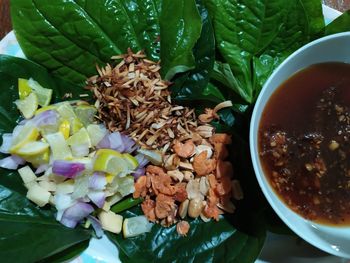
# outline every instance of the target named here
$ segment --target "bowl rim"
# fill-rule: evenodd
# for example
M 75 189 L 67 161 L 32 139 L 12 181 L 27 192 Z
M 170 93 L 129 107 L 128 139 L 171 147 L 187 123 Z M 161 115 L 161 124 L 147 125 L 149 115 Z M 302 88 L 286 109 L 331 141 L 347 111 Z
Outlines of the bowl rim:
M 307 224 L 313 224 L 318 225 L 317 223 L 307 220 L 291 209 L 281 200 L 268 181 L 263 171 L 261 174 L 261 164 L 258 152 L 255 151 L 258 150 L 257 140 L 259 127 L 262 114 L 265 108 L 266 104 L 274 93 L 287 78 L 285 79 L 278 85 L 272 89 L 269 87 L 277 74 L 292 60 L 312 47 L 320 44 L 329 40 L 346 37 L 350 38 L 350 31 L 348 31 L 327 36 L 317 39 L 301 47 L 286 58 L 273 72 L 269 77 L 263 86 L 255 103 L 250 123 L 249 138 L 249 145 L 255 176 L 264 195 L 270 205 L 284 223 L 294 232 L 300 237 L 312 245 L 328 253 L 345 258 L 350 258 L 350 253 L 345 253 L 338 250 L 315 241 L 311 236 L 303 232 L 294 225 L 291 219 L 288 219 L 279 208 L 270 195 L 276 197 L 284 207 L 292 211 L 295 216 L 301 218 Z M 268 91 L 272 92 L 266 95 L 264 94 Z M 265 100 L 265 104 L 263 105 L 263 100 Z

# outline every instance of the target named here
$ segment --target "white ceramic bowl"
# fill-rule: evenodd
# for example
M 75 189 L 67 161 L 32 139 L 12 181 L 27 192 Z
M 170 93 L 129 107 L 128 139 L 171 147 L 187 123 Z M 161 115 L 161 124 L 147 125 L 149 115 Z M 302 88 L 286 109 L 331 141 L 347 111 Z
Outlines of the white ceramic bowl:
M 350 63 L 350 32 L 347 32 L 328 36 L 314 41 L 304 46 L 295 52 L 284 61 L 274 72 L 266 82 L 257 100 L 252 116 L 250 130 L 250 147 L 253 165 L 258 182 L 265 196 L 272 207 L 282 220 L 297 234 L 306 241 L 322 250 L 340 257 L 350 258 L 350 227 L 334 227 L 321 225 L 305 219 L 293 211 L 283 203 L 273 190 L 264 174 L 260 161 L 258 151 L 258 130 L 261 117 L 266 104 L 273 93 L 283 82 L 296 72 L 313 64 L 324 62 L 343 62 Z

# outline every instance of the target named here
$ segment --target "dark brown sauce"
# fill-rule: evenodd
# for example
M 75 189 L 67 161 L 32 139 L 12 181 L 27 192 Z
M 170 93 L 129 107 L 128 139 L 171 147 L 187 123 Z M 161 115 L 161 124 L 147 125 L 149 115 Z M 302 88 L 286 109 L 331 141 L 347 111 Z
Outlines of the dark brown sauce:
M 316 64 L 296 73 L 281 85 L 270 98 L 263 112 L 259 128 L 259 147 L 260 157 L 265 174 L 275 191 L 288 206 L 302 216 L 316 222 L 329 225 L 350 226 L 350 64 L 332 62 L 328 63 Z

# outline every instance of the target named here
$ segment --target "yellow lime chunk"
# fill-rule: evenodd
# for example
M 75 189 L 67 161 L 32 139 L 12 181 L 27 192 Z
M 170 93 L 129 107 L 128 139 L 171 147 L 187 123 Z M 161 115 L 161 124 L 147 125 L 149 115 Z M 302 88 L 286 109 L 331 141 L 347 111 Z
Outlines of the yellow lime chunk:
M 107 183 L 111 183 L 112 182 L 115 175 L 107 173 L 105 177 L 106 177 L 106 179 Z
M 87 129 L 89 136 L 90 137 L 92 146 L 96 146 L 103 138 L 108 132 L 104 125 L 98 124 L 91 124 L 87 126 Z
M 123 234 L 124 238 L 134 237 L 143 233 L 150 232 L 153 225 L 153 224 L 149 222 L 145 216 L 135 216 L 137 217 L 133 217 L 124 219 L 123 226 Z
M 48 110 L 54 110 L 58 107 L 55 105 L 48 105 L 50 106 L 46 106 L 38 109 L 35 113 L 35 115 L 39 114 Z
M 18 109 L 21 113 L 26 119 L 29 119 L 33 117 L 38 107 L 38 98 L 36 94 L 34 93 L 30 93 L 27 97 L 22 100 L 16 100 L 15 103 Z
M 49 134 L 45 136 L 45 138 L 49 144 L 53 155 L 54 160 L 67 160 L 72 158 L 72 154 L 70 149 L 62 133 L 60 132 L 56 132 L 58 133 Z
M 32 157 L 41 155 L 42 154 L 49 148 L 49 144 L 44 142 L 38 141 L 32 141 L 34 142 L 29 142 L 24 145 L 21 147 L 16 151 L 14 153 L 24 157 L 27 156 L 32 156 Z
M 90 137 L 86 129 L 85 128 L 81 128 L 78 132 L 75 133 L 67 139 L 67 144 L 71 146 L 88 145 L 90 148 L 91 146 L 91 142 Z
M 59 127 L 59 132 L 61 132 L 66 140 L 67 139 L 69 138 L 70 130 L 70 122 L 67 120 L 63 120 Z
M 122 154 L 116 151 L 115 151 L 108 149 L 101 149 L 97 151 L 93 169 L 96 171 L 100 171 L 105 172 L 112 175 L 117 175 L 121 173 L 126 173 L 128 170 L 128 166 L 129 166 L 128 162 L 124 159 Z
M 31 163 L 36 167 L 42 164 L 47 164 L 49 162 L 50 152 L 49 148 L 48 148 L 42 153 L 37 155 L 31 156 L 25 156 L 24 158 L 26 161 Z
M 139 164 L 138 163 L 137 159 L 135 157 L 128 153 L 124 153 L 123 155 L 124 159 L 128 162 L 128 166 L 130 170 L 133 170 L 137 168 Z
M 31 78 L 28 81 L 28 85 L 35 94 L 37 95 L 38 99 L 38 103 L 39 105 L 44 107 L 49 105 L 51 100 L 53 91 L 50 89 L 44 88 L 36 81 Z
M 28 84 L 28 80 L 26 79 L 19 78 L 18 81 L 18 88 L 19 96 L 20 100 L 22 100 L 26 98 L 32 91 L 32 90 Z
M 56 110 L 57 110 L 60 116 L 63 120 L 68 120 L 70 123 L 70 133 L 71 135 L 79 131 L 83 126 L 82 122 L 79 119 L 75 113 L 73 108 L 68 102 L 64 102 L 59 104 Z
M 14 153 L 23 146 L 29 142 L 34 141 L 39 137 L 39 132 L 37 128 L 31 125 L 24 125 L 19 132 L 17 136 L 13 139 L 13 143 L 9 151 L 10 153 Z
M 96 114 L 97 110 L 94 106 L 90 105 L 79 105 L 74 108 L 74 110 L 77 116 L 84 126 L 87 126 L 93 122 L 95 114 Z

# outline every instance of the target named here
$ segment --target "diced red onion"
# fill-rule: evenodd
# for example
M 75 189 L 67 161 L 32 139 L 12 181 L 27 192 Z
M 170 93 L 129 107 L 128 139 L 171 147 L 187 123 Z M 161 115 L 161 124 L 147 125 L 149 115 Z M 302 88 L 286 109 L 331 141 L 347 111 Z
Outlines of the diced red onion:
M 35 174 L 40 174 L 44 172 L 49 169 L 50 165 L 48 164 L 42 164 L 40 165 L 39 165 L 35 172 Z
M 94 172 L 92 176 L 89 179 L 89 188 L 95 190 L 103 190 L 105 187 L 107 183 L 107 181 L 104 173 L 100 172 Z
M 101 149 L 102 148 L 112 149 L 121 152 L 125 152 L 130 153 L 134 151 L 135 149 L 135 141 L 127 136 L 127 135 L 120 134 L 119 132 L 114 132 L 104 136 L 104 138 L 98 143 L 97 148 Z
M 105 193 L 102 191 L 89 191 L 87 195 L 88 195 L 89 198 L 97 207 L 102 208 L 105 202 Z
M 19 125 L 21 124 L 18 125 L 14 128 L 12 134 L 14 139 L 15 138 L 17 137 L 24 126 L 25 125 Z
M 138 162 L 138 166 L 139 168 L 144 167 L 149 163 L 149 161 L 146 157 L 146 156 L 140 153 L 139 153 L 134 157 L 136 158 Z
M 19 165 L 23 165 L 26 161 L 22 158 L 15 155 L 11 155 L 11 156 L 6 157 L 0 160 L 0 167 L 3 168 L 12 170 L 16 170 L 17 169 Z
M 37 115 L 31 120 L 30 120 L 35 126 L 40 127 L 44 126 L 57 125 L 59 116 L 57 112 L 53 110 L 47 110 Z
M 78 163 L 61 160 L 55 160 L 53 163 L 52 170 L 54 174 L 66 177 L 67 178 L 74 178 L 79 174 L 85 169 L 85 165 L 81 163 Z
M 88 155 L 89 153 L 89 145 L 87 144 L 83 144 L 79 145 L 72 145 L 71 147 L 73 156 L 78 157 L 83 157 Z
M 136 181 L 140 176 L 145 175 L 145 168 L 143 167 L 141 167 L 137 169 L 133 172 L 132 173 L 132 174 L 134 177 Z
M 9 149 L 11 148 L 13 136 L 11 133 L 4 133 L 2 136 L 3 142 L 2 140 L 2 145 L 0 147 L 0 152 L 3 153 L 9 153 Z
M 92 226 L 95 232 L 97 238 L 101 238 L 102 237 L 104 232 L 103 231 L 102 226 L 99 220 L 96 218 L 90 215 L 87 217 L 91 223 Z
M 71 194 L 56 194 L 54 197 L 54 203 L 57 210 L 56 219 L 56 220 L 60 221 L 62 217 L 65 210 L 71 206 L 76 203 L 76 201 L 72 199 L 72 198 Z
M 66 209 L 60 221 L 62 224 L 70 228 L 74 228 L 77 224 L 79 222 L 86 217 L 95 210 L 94 209 L 90 204 L 89 204 L 81 202 L 77 202 L 77 203 Z
M 124 146 L 123 152 L 131 153 L 132 152 L 135 150 L 134 145 L 135 145 L 135 141 L 126 135 L 121 134 L 122 139 Z

